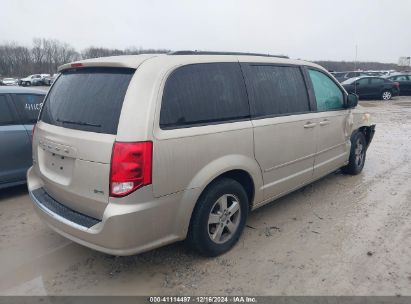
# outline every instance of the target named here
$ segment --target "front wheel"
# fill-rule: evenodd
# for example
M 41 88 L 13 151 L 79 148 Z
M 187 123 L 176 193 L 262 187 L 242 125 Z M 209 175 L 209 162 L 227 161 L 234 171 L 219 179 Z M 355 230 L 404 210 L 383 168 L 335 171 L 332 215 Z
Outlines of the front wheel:
M 351 139 L 351 148 L 350 153 L 349 162 L 346 166 L 342 168 L 343 172 L 348 174 L 355 175 L 359 174 L 362 170 L 365 164 L 367 144 L 364 134 L 361 132 L 356 132 Z
M 386 101 L 391 99 L 392 98 L 392 94 L 391 91 L 387 90 L 383 91 L 383 92 L 381 96 L 381 99 Z
M 31 82 L 26 82 L 26 84 L 25 82 L 26 86 L 31 86 Z
M 217 180 L 207 188 L 201 196 L 193 212 L 188 235 L 188 241 L 190 245 L 202 255 L 211 257 L 219 255 L 231 249 L 236 243 L 241 235 L 245 225 L 249 207 L 247 194 L 241 184 L 234 180 L 226 178 L 222 178 Z

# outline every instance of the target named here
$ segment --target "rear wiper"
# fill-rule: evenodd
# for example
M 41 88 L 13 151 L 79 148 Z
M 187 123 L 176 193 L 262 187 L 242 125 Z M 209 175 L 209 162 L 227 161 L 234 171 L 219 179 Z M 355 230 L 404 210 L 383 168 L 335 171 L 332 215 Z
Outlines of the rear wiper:
M 89 126 L 97 127 L 101 127 L 101 125 L 99 124 L 94 124 L 85 122 L 77 121 L 72 121 L 66 120 L 56 119 L 58 122 L 65 123 L 80 125 Z

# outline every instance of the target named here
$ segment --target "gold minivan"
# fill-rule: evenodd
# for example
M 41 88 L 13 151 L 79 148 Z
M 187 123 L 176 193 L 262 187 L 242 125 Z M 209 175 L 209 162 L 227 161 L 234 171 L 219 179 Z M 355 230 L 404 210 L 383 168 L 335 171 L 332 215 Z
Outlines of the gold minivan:
M 33 165 L 28 172 L 28 188 L 37 213 L 52 229 L 71 240 L 100 251 L 115 255 L 130 255 L 185 239 L 202 255 L 215 256 L 228 251 L 239 239 L 250 211 L 341 168 L 349 174 L 359 174 L 363 168 L 367 149 L 373 137 L 375 126 L 371 124 L 369 115 L 357 108 L 357 96 L 348 94 L 328 72 L 316 64 L 279 57 L 253 54 L 184 51 L 175 53 L 110 57 L 86 60 L 64 65 L 59 68 L 60 75 L 51 88 L 46 98 L 33 135 Z

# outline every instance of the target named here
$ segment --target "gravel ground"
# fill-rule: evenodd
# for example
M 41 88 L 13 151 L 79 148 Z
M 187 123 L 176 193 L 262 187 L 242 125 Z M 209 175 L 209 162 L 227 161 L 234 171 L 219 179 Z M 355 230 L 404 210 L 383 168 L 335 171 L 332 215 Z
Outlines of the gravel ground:
M 360 102 L 372 114 L 378 128 L 368 154 L 363 173 L 357 176 L 349 176 L 336 172 L 277 201 L 257 210 L 250 215 L 244 234 L 237 245 L 227 254 L 214 259 L 200 257 L 179 243 L 131 257 L 114 257 L 91 250 L 71 242 L 53 232 L 41 222 L 34 213 L 25 187 L 21 187 L 0 191 L 0 295 L 223 295 L 411 295 L 411 97 L 400 97 L 391 102 L 372 101 Z

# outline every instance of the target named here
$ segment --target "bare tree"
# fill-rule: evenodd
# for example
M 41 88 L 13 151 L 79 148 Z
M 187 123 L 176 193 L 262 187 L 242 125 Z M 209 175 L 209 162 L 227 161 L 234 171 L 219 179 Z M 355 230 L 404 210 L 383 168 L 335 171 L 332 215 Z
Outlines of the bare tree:
M 35 38 L 31 48 L 19 45 L 15 42 L 7 43 L 0 45 L 0 76 L 6 76 L 21 77 L 36 73 L 46 73 L 51 74 L 56 73 L 58 66 L 68 62 L 79 60 L 81 57 L 79 53 L 71 46 L 64 42 L 54 39 Z
M 170 50 L 164 49 L 147 49 L 132 47 L 127 48 L 124 50 L 115 49 L 111 49 L 99 47 L 90 47 L 86 49 L 81 53 L 83 59 L 103 57 L 109 56 L 128 55 L 146 54 L 155 53 L 166 53 L 170 52 Z

